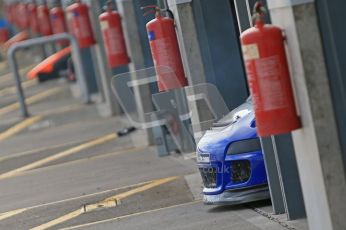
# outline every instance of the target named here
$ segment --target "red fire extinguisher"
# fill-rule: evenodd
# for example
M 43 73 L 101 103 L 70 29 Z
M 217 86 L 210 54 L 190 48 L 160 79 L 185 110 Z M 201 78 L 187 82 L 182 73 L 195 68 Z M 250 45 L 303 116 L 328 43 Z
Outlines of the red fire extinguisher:
M 94 38 L 93 30 L 91 24 L 89 16 L 89 9 L 87 5 L 82 3 L 81 2 L 80 0 L 76 0 L 75 3 L 67 7 L 67 19 L 70 32 L 73 34 L 79 43 L 80 48 L 86 48 L 94 45 L 96 42 Z
M 65 14 L 63 8 L 59 6 L 55 6 L 57 7 L 53 7 L 50 11 L 50 16 L 51 26 L 53 34 L 56 34 L 63 33 L 67 32 L 67 28 L 65 20 Z M 69 41 L 60 41 L 57 43 L 63 46 L 70 44 L 69 43 Z
M 9 32 L 7 27 L 3 28 L 0 28 L 0 44 L 4 44 L 5 42 L 9 40 Z
M 9 23 L 12 24 L 13 24 L 14 20 L 13 8 L 13 4 L 7 3 L 6 2 L 5 9 L 5 16 Z
M 37 8 L 37 17 L 39 24 L 39 30 L 41 35 L 46 36 L 52 35 L 52 31 L 49 14 L 49 10 L 47 5 L 45 4 L 41 5 L 40 4 Z
M 67 27 L 65 21 L 65 16 L 63 8 L 58 6 L 51 9 L 50 12 L 51 25 L 53 34 L 56 34 L 63 33 L 67 32 Z
M 17 7 L 18 19 L 18 25 L 20 29 L 28 29 L 29 25 L 29 21 L 28 8 L 27 9 L 28 5 L 26 3 L 22 2 L 23 3 L 19 3 Z
M 20 14 L 19 10 L 20 8 L 20 3 L 14 3 L 13 8 L 13 14 L 16 15 L 20 15 L 19 12 Z M 20 17 L 14 17 L 14 25 L 19 28 L 20 28 L 20 21 L 21 21 Z
M 37 15 L 37 7 L 35 3 L 33 2 L 28 5 L 29 19 L 30 28 L 33 33 L 40 33 L 39 25 Z
M 260 2 L 256 2 L 254 9 L 255 26 L 242 33 L 241 38 L 243 57 L 245 62 L 247 77 L 251 93 L 253 99 L 255 112 L 257 129 L 259 136 L 267 136 L 285 133 L 301 128 L 300 120 L 297 114 L 291 82 L 285 48 L 283 31 L 279 28 L 272 25 L 264 24 L 263 18 L 265 9 Z
M 185 76 L 183 65 L 181 57 L 176 33 L 174 19 L 169 17 L 165 17 L 161 15 L 161 11 L 168 11 L 166 10 L 161 10 L 157 5 L 152 5 L 141 8 L 144 9 L 150 8 L 155 9 L 146 13 L 155 12 L 155 19 L 146 24 L 151 50 L 152 55 L 157 74 L 158 86 L 160 91 L 170 90 L 183 87 L 188 85 L 187 80 Z
M 123 30 L 121 22 L 121 17 L 118 12 L 113 10 L 113 6 L 111 1 L 108 1 L 107 6 L 107 10 L 99 16 L 105 48 L 107 56 L 108 62 L 110 68 L 115 68 L 123 65 L 127 65 L 130 61 L 127 52 L 126 47 Z

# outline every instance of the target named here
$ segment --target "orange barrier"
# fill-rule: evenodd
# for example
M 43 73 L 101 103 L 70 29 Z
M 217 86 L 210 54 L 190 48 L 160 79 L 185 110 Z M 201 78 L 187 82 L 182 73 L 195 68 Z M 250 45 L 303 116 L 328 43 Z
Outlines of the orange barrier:
M 38 77 L 38 74 L 43 73 L 47 73 L 47 74 L 51 73 L 54 69 L 54 65 L 63 57 L 71 53 L 71 47 L 67 47 L 56 53 L 50 56 L 44 60 L 35 67 L 30 71 L 28 72 L 27 77 L 29 79 L 33 79 Z
M 27 31 L 23 31 L 17 34 L 7 41 L 2 45 L 2 48 L 6 50 L 10 48 L 13 44 L 23 41 L 27 40 L 30 37 L 28 32 Z

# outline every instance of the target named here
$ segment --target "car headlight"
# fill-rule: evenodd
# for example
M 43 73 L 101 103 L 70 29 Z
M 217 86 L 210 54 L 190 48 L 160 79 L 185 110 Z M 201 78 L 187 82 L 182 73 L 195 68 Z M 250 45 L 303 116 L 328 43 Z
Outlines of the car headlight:
M 254 138 L 256 139 L 250 139 L 238 141 L 233 143 L 229 146 L 227 151 L 227 155 L 232 155 L 244 153 L 259 151 L 261 151 L 261 144 L 259 138 Z

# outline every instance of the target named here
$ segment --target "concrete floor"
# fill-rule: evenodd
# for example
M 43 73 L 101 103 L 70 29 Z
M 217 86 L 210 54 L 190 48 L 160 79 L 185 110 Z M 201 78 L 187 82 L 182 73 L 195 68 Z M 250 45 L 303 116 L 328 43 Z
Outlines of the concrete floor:
M 201 182 L 193 159 L 186 160 L 180 155 L 158 158 L 155 147 L 142 146 L 138 147 L 135 142 L 140 142 L 140 136 L 135 135 L 110 140 L 74 151 L 83 145 L 103 136 L 115 133 L 118 130 L 130 125 L 124 117 L 100 118 L 96 105 L 82 105 L 80 99 L 74 99 L 66 82 L 55 81 L 28 87 L 25 91 L 28 97 L 55 87 L 61 87 L 60 93 L 44 98 L 28 107 L 33 115 L 43 115 L 41 120 L 25 128 L 15 135 L 0 142 L 0 229 L 47 229 L 59 229 L 75 227 L 81 229 L 195 229 L 270 230 L 293 229 L 306 229 L 304 224 L 291 223 L 275 217 L 269 218 L 253 209 L 270 210 L 269 202 L 229 207 L 204 206 L 201 202 Z M 0 134 L 22 121 L 18 109 L 0 116 Z M 102 202 L 107 198 L 126 194 L 115 207 L 101 207 Z M 15 102 L 17 97 L 11 93 L 0 98 L 0 109 Z M 96 204 L 98 209 L 83 214 L 81 208 Z M 171 181 L 155 185 L 161 178 L 178 177 Z M 72 150 L 73 153 L 55 159 L 54 157 Z M 7 82 L 0 85 L 0 89 L 8 88 L 11 84 Z M 9 172 L 14 172 L 9 177 L 1 177 Z M 36 163 L 48 158 L 48 161 L 41 164 Z M 78 213 L 73 217 L 68 214 L 72 212 Z M 33 167 L 21 170 L 29 165 Z M 145 187 L 153 183 L 153 187 Z

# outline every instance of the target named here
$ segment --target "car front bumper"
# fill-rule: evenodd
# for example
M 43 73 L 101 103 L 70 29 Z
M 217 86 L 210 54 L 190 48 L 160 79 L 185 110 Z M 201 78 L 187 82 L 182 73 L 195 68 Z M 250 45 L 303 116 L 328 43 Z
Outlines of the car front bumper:
M 214 195 L 204 195 L 203 200 L 204 204 L 211 205 L 232 205 L 239 204 L 256 201 L 261 200 L 269 199 L 270 197 L 269 189 L 267 185 L 263 186 L 238 190 L 227 190 L 220 194 Z

